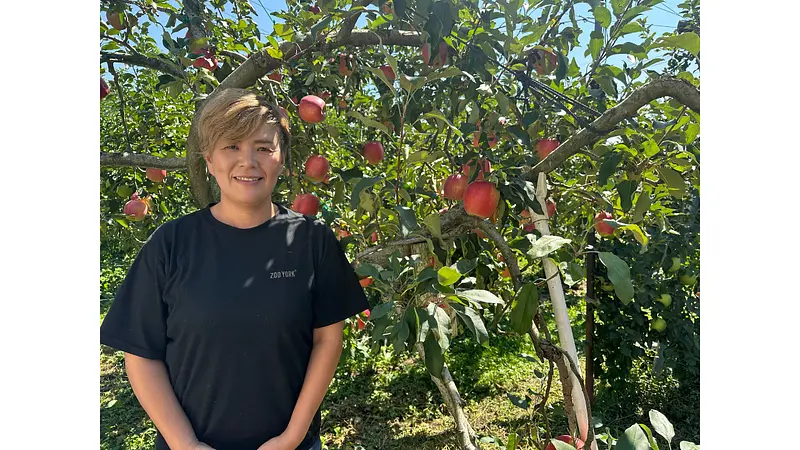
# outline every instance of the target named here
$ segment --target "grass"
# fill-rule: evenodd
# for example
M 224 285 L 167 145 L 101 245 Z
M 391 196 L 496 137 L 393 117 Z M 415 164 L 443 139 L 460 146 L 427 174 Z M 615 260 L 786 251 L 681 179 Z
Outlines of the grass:
M 389 350 L 372 356 L 362 353 L 341 364 L 323 403 L 322 439 L 327 449 L 386 449 L 445 450 L 458 448 L 452 420 L 439 393 L 420 360 L 409 353 L 397 358 Z M 544 438 L 547 427 L 554 436 L 568 430 L 556 371 L 547 410 L 547 423 L 542 414 L 531 416 L 530 411 L 513 405 L 506 394 L 521 396 L 532 392 L 533 403 L 539 401 L 545 390 L 547 364 L 522 358 L 522 354 L 534 355 L 534 351 L 528 338 L 512 335 L 494 335 L 488 347 L 479 346 L 468 336 L 455 339 L 445 358 L 463 398 L 467 403 L 465 410 L 473 429 L 483 440 L 481 445 L 484 450 L 504 448 L 500 445 L 512 431 L 528 437 L 516 448 L 523 450 L 538 448 L 531 441 Z M 623 392 L 599 388 L 594 414 L 604 423 L 599 432 L 609 427 L 615 437 L 619 437 L 624 429 L 636 422 L 648 424 L 647 412 L 652 406 L 665 413 L 674 425 L 678 436 L 673 444 L 684 438 L 699 444 L 699 387 L 680 387 L 672 380 L 655 380 L 643 367 L 632 375 L 633 385 Z M 144 450 L 153 448 L 155 429 L 136 400 L 125 374 L 122 353 L 101 346 L 100 365 L 101 450 Z M 104 302 L 101 307 L 101 321 L 108 305 Z

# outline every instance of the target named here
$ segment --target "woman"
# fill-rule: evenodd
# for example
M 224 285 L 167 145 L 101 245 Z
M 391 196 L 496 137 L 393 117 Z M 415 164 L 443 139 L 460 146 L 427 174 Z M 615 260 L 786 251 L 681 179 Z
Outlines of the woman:
M 246 90 L 226 89 L 208 101 L 198 121 L 200 143 L 209 173 L 216 178 L 221 194 L 220 202 L 159 226 L 139 252 L 101 326 L 101 343 L 125 352 L 126 371 L 136 397 L 157 428 L 156 449 L 277 450 L 320 450 L 320 405 L 335 372 L 341 352 L 343 321 L 369 307 L 356 275 L 331 229 L 321 222 L 274 203 L 271 197 L 289 149 L 290 135 L 286 117 L 262 97 Z

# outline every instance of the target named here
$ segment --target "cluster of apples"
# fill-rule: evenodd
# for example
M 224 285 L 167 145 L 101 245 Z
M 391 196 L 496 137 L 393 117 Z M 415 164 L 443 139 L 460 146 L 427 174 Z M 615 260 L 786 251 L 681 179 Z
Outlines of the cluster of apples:
M 314 124 L 322 122 L 326 116 L 325 108 L 326 104 L 324 99 L 315 95 L 306 95 L 298 102 L 298 114 L 303 121 Z M 305 174 L 308 179 L 315 182 L 329 183 L 330 164 L 328 159 L 321 155 L 312 155 L 305 161 Z M 310 192 L 296 196 L 291 208 L 292 209 L 305 215 L 316 216 L 319 211 L 319 198 Z M 384 157 L 384 148 L 380 141 L 373 140 L 365 143 L 362 148 L 362 154 L 367 163 L 374 165 L 380 164 Z
M 149 201 L 149 197 L 142 199 L 138 193 L 133 193 L 129 201 L 123 206 L 123 213 L 130 221 L 140 221 L 144 219 L 151 208 Z M 153 168 L 146 168 L 146 177 L 150 180 L 156 183 L 161 183 L 166 178 L 167 172 L 166 170 Z

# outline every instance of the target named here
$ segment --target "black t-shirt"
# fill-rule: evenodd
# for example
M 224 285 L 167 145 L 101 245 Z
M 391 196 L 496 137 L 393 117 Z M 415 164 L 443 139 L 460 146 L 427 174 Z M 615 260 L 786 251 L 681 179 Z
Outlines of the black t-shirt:
M 313 343 L 313 330 L 348 318 L 370 307 L 357 277 L 332 230 L 326 224 L 278 205 L 278 214 L 260 226 L 242 230 L 216 220 L 208 207 L 161 225 L 140 250 L 101 326 L 100 343 L 144 358 L 165 360 L 172 386 L 199 440 L 219 450 L 253 450 L 274 436 L 281 434 L 288 425 L 304 382 Z M 321 417 L 319 409 L 305 438 L 297 450 L 308 450 L 319 435 Z M 156 450 L 169 449 L 160 433 L 156 437 Z

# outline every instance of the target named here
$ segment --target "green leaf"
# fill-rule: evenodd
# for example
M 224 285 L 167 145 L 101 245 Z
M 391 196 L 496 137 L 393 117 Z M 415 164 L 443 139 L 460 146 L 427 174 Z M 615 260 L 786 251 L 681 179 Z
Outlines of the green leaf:
M 618 440 L 614 449 L 617 450 L 650 450 L 650 446 L 647 437 L 638 424 L 631 425 Z
M 645 432 L 647 436 L 650 446 L 652 450 L 660 450 L 658 445 L 652 434 L 651 430 L 647 426 L 643 424 L 639 424 Z
M 623 36 L 627 34 L 641 32 L 645 30 L 642 26 L 642 25 L 637 22 L 631 22 L 622 27 L 620 34 L 620 36 Z
M 386 126 L 374 120 L 367 118 L 361 114 L 355 111 L 351 110 L 346 115 L 356 118 L 360 121 L 365 125 L 371 127 L 376 128 L 381 131 L 388 136 L 391 136 Z
M 676 198 L 681 198 L 685 195 L 687 187 L 685 182 L 680 173 L 668 167 L 663 167 L 658 169 L 662 180 L 666 183 L 669 188 L 669 194 Z
M 433 212 L 426 217 L 423 221 L 427 228 L 433 236 L 437 238 L 442 239 L 440 217 L 439 213 Z
M 694 142 L 694 141 L 700 132 L 700 125 L 696 123 L 691 123 L 686 126 L 685 142 L 687 145 Z
M 360 195 L 362 190 L 370 188 L 383 179 L 382 177 L 374 177 L 370 178 L 363 178 L 358 181 L 355 186 L 351 195 L 351 200 L 350 204 L 351 208 L 355 209 L 358 207 L 360 200 Z
M 451 128 L 452 128 L 457 136 L 461 136 L 462 134 L 460 130 L 450 122 L 442 112 L 438 110 L 433 110 L 423 115 L 423 118 L 434 118 L 440 120 L 444 122 Z
M 617 297 L 626 305 L 634 298 L 634 289 L 631 280 L 629 267 L 624 261 L 612 253 L 608 252 L 599 252 L 599 260 L 606 266 L 608 277 L 614 286 Z
M 631 231 L 637 241 L 642 245 L 642 249 L 641 253 L 645 253 L 649 239 L 639 226 L 634 224 L 628 224 L 618 228 L 621 230 L 626 230 Z
M 508 399 L 510 400 L 513 405 L 518 407 L 522 409 L 528 409 L 530 405 L 528 399 L 519 397 L 513 394 L 507 392 L 506 394 Z
M 649 412 L 650 421 L 653 426 L 654 431 L 664 438 L 670 444 L 675 435 L 675 432 L 673 426 L 665 416 L 659 411 L 652 408 Z
M 599 170 L 597 180 L 599 185 L 602 186 L 606 184 L 609 177 L 615 171 L 617 167 L 623 159 L 623 154 L 620 152 L 612 152 L 614 153 L 607 154 Z
M 633 223 L 637 223 L 641 221 L 644 217 L 644 215 L 648 212 L 651 205 L 651 199 L 649 191 L 643 190 L 640 194 L 635 206 L 632 219 Z
M 511 318 L 513 328 L 516 332 L 525 335 L 531 328 L 534 315 L 539 306 L 539 295 L 537 286 L 532 283 L 526 283 L 521 288 L 512 305 Z
M 644 153 L 647 158 L 654 156 L 660 152 L 660 149 L 657 143 L 653 139 L 649 139 L 643 142 L 643 147 Z
M 456 264 L 450 266 L 455 269 L 462 275 L 466 275 L 477 267 L 478 260 L 477 258 L 469 259 L 460 259 Z
M 659 38 L 652 46 L 655 48 L 676 48 L 686 50 L 696 57 L 700 50 L 700 38 L 696 33 L 692 32 L 685 33 L 673 36 Z
M 397 327 L 394 328 L 394 333 L 395 337 L 393 341 L 393 345 L 396 353 L 402 352 L 405 348 L 405 344 L 407 340 L 410 335 L 410 329 L 408 324 L 406 320 L 401 320 Z
M 495 95 L 495 97 L 498 103 L 499 114 L 507 114 L 509 110 L 510 103 L 508 97 L 503 94 L 503 93 L 498 91 Z
M 700 450 L 700 446 L 694 443 L 687 441 L 681 441 L 680 444 L 680 450 Z
M 619 16 L 623 13 L 625 9 L 630 2 L 632 0 L 611 0 L 612 10 L 613 8 L 614 15 L 618 17 Z
M 378 68 L 366 67 L 366 69 L 381 80 L 391 91 L 396 96 L 396 92 L 394 87 L 393 82 L 389 81 L 383 71 Z M 396 70 L 394 74 L 397 74 Z
M 314 36 L 318 35 L 321 31 L 329 26 L 333 18 L 331 15 L 327 15 L 310 28 L 310 35 Z
M 409 78 L 404 74 L 400 73 L 398 77 L 401 88 L 408 92 L 408 93 L 412 93 L 415 89 Z
M 398 211 L 401 227 L 401 231 L 404 237 L 408 235 L 411 231 L 415 231 L 419 228 L 414 211 L 407 207 L 398 205 L 395 209 Z
M 623 212 L 627 212 L 632 208 L 633 204 L 633 197 L 635 193 L 638 186 L 638 182 L 634 180 L 625 180 L 618 183 L 616 187 L 620 198 L 620 204 Z
M 473 334 L 480 345 L 488 345 L 489 341 L 488 331 L 486 329 L 480 315 L 472 308 L 454 302 L 449 304 L 455 311 L 458 316 L 467 327 Z
M 381 267 L 371 263 L 361 263 L 355 270 L 358 275 L 362 277 L 372 277 L 373 279 L 377 279 L 380 277 L 380 273 L 382 269 Z
M 541 258 L 557 250 L 564 245 L 571 243 L 571 240 L 559 236 L 547 235 L 548 236 L 543 236 L 535 241 L 530 250 L 526 253 L 533 258 Z
M 444 357 L 439 343 L 431 333 L 428 333 L 424 342 L 425 360 L 425 364 L 427 369 L 432 376 L 439 378 L 441 378 L 444 362 Z
M 612 19 L 611 12 L 604 6 L 600 5 L 594 8 L 593 13 L 595 20 L 604 28 L 608 28 L 611 24 Z
M 461 274 L 456 270 L 450 267 L 445 266 L 439 269 L 437 273 L 438 275 L 438 282 L 443 285 L 448 286 L 453 284 L 461 278 Z
M 477 290 L 467 290 L 455 292 L 457 296 L 468 300 L 474 302 L 479 303 L 500 304 L 504 304 L 504 302 L 489 291 L 475 289 Z
M 598 31 L 592 31 L 590 34 L 590 40 L 587 52 L 592 56 L 592 60 L 597 60 L 603 47 L 604 43 L 604 38 L 602 33 Z
M 551 439 L 551 442 L 553 446 L 554 446 L 556 450 L 573 450 L 577 449 L 573 446 L 557 439 Z
M 394 301 L 388 301 L 390 302 L 381 303 L 372 308 L 370 312 L 370 320 L 375 320 L 382 317 L 386 315 L 393 309 L 394 305 Z
M 455 66 L 449 66 L 443 69 L 437 70 L 429 74 L 426 78 L 426 82 L 434 81 L 436 80 L 443 79 L 455 76 L 468 75 Z M 433 57 L 433 55 L 430 56 Z

